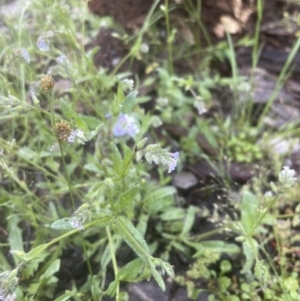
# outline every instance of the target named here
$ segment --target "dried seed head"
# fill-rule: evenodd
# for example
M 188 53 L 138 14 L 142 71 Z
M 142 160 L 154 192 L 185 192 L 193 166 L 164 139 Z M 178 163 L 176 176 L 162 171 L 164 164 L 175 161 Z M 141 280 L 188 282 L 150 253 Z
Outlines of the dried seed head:
M 50 91 L 54 86 L 54 82 L 55 83 L 53 79 L 50 75 L 47 74 L 43 76 L 40 82 L 40 85 L 42 89 L 46 92 Z
M 63 121 L 62 121 L 55 124 L 55 133 L 58 139 L 66 142 L 68 141 L 68 137 L 71 135 L 72 131 L 70 125 Z

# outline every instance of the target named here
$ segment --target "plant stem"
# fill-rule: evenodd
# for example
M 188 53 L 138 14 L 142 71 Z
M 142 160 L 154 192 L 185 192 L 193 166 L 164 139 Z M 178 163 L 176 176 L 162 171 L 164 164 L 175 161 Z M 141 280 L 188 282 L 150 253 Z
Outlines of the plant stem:
M 72 206 L 73 210 L 74 212 L 75 210 L 75 204 L 72 191 L 72 187 L 70 178 L 65 161 L 64 156 L 63 148 L 61 143 L 62 142 L 58 140 L 59 145 L 62 159 L 65 172 L 66 176 L 69 189 L 71 201 Z
M 169 72 L 172 76 L 173 72 L 173 59 L 172 46 L 172 42 L 170 28 L 169 11 L 169 0 L 165 0 L 165 9 L 164 14 L 165 12 L 166 27 L 167 35 L 168 53 L 168 66 Z
M 112 261 L 115 277 L 117 280 L 118 272 L 118 268 L 115 255 L 115 251 L 114 247 L 110 230 L 109 226 L 106 226 L 106 230 L 109 242 L 111 258 L 112 258 Z M 119 294 L 120 292 L 119 281 L 117 281 L 116 296 L 116 301 L 119 301 Z

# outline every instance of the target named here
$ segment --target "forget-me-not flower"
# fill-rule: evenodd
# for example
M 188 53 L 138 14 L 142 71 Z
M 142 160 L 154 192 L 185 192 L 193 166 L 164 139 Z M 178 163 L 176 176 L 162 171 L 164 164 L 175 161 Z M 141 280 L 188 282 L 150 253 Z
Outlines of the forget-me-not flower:
M 50 50 L 49 44 L 43 39 L 38 39 L 37 43 L 36 45 L 39 50 L 43 52 L 46 52 Z
M 28 63 L 30 63 L 30 56 L 28 52 L 25 48 L 22 48 L 20 51 L 20 56 Z
M 114 125 L 112 130 L 115 137 L 120 137 L 126 135 L 133 137 L 139 132 L 139 129 L 135 120 L 133 117 L 127 114 L 124 114 L 120 113 L 117 121 Z

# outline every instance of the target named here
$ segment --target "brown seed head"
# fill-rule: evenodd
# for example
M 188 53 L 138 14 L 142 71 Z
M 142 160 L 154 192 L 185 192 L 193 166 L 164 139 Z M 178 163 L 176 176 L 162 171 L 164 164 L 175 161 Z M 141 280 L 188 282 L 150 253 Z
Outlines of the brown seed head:
M 53 87 L 55 82 L 54 81 L 52 77 L 50 75 L 46 74 L 47 75 L 44 75 L 40 81 L 40 85 L 42 89 L 46 92 L 50 91 Z
M 55 133 L 58 139 L 66 142 L 68 141 L 68 137 L 69 137 L 72 131 L 70 125 L 63 121 L 62 121 L 55 124 Z

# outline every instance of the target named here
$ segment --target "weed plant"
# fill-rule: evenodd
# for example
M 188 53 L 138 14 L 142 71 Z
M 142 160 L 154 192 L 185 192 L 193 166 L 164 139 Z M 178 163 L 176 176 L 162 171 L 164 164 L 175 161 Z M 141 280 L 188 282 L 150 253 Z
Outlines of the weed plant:
M 88 13 L 84 1 L 34 1 L 24 3 L 17 18 L 4 17 L 0 24 L 0 104 L 1 116 L 0 161 L 1 181 L 0 194 L 2 239 L 0 254 L 0 300 L 101 300 L 106 294 L 118 301 L 130 298 L 122 286 L 122 282 L 136 282 L 153 279 L 162 290 L 166 289 L 165 281 L 167 276 L 186 288 L 189 298 L 196 299 L 202 291 L 209 292 L 209 300 L 298 300 L 298 270 L 290 267 L 289 254 L 297 254 L 297 249 L 287 250 L 286 246 L 291 244 L 283 234 L 291 235 L 292 228 L 299 220 L 298 195 L 292 190 L 298 187 L 295 171 L 285 166 L 275 182 L 264 181 L 266 187 L 254 184 L 243 187 L 237 197 L 237 201 L 231 200 L 240 216 L 234 219 L 215 210 L 209 217 L 217 227 L 204 235 L 195 233 L 195 220 L 204 213 L 197 207 L 186 203 L 171 184 L 171 173 L 186 162 L 206 158 L 209 162 L 229 156 L 233 160 L 251 163 L 262 158 L 261 149 L 255 147 L 256 138 L 261 134 L 263 120 L 287 74 L 287 70 L 300 44 L 298 39 L 279 78 L 277 87 L 261 116 L 256 128 L 249 122 L 252 106 L 249 101 L 239 116 L 238 89 L 240 79 L 238 75 L 233 42 L 228 34 L 228 47 L 220 43 L 215 51 L 230 58 L 233 76 L 228 79 L 208 73 L 208 66 L 195 74 L 177 75 L 174 68 L 176 32 L 172 27 L 169 14 L 173 7 L 168 0 L 159 8 L 155 0 L 141 30 L 130 37 L 119 33 L 119 37 L 131 45 L 131 49 L 111 71 L 95 68 L 93 58 L 98 48 L 85 51 L 85 41 L 97 32 L 100 21 Z M 151 47 L 143 41 L 159 19 L 166 23 L 167 49 L 167 61 L 160 64 L 151 57 Z M 223 115 L 204 117 L 212 103 L 213 88 L 224 83 L 233 90 L 232 115 L 228 120 Z M 118 72 L 124 63 L 137 58 L 149 62 L 148 74 L 143 82 L 132 74 Z M 184 7 L 204 35 L 210 47 L 211 42 L 200 18 L 201 2 L 187 0 Z M 156 129 L 165 123 L 176 124 L 188 130 L 188 134 L 179 141 L 169 139 L 164 131 L 158 137 Z M 138 96 L 140 85 L 149 86 L 155 82 L 157 98 L 154 111 L 146 111 L 142 105 L 148 98 Z M 193 262 L 186 272 L 175 277 L 176 266 L 172 265 L 172 252 L 177 252 Z M 198 134 L 202 134 L 218 155 L 210 159 L 195 141 Z M 256 66 L 259 46 L 258 33 L 262 10 L 262 1 L 258 1 L 259 15 L 254 43 L 253 61 Z M 62 283 L 65 260 L 73 252 L 71 275 L 66 283 Z M 267 246 L 269 241 L 276 242 L 279 260 L 268 254 Z M 214 233 L 230 234 L 231 241 L 207 239 Z M 289 216 L 282 216 L 281 207 L 283 202 L 296 208 Z M 101 21 L 111 28 L 116 27 L 111 20 L 105 18 Z M 235 266 L 233 258 L 240 258 L 241 266 Z M 243 131 L 239 130 L 242 123 L 248 127 Z M 289 128 L 291 135 L 297 133 L 294 128 Z M 204 288 L 195 284 L 207 282 Z M 208 52 L 207 63 L 212 58 Z M 200 40 L 196 42 L 200 52 Z

